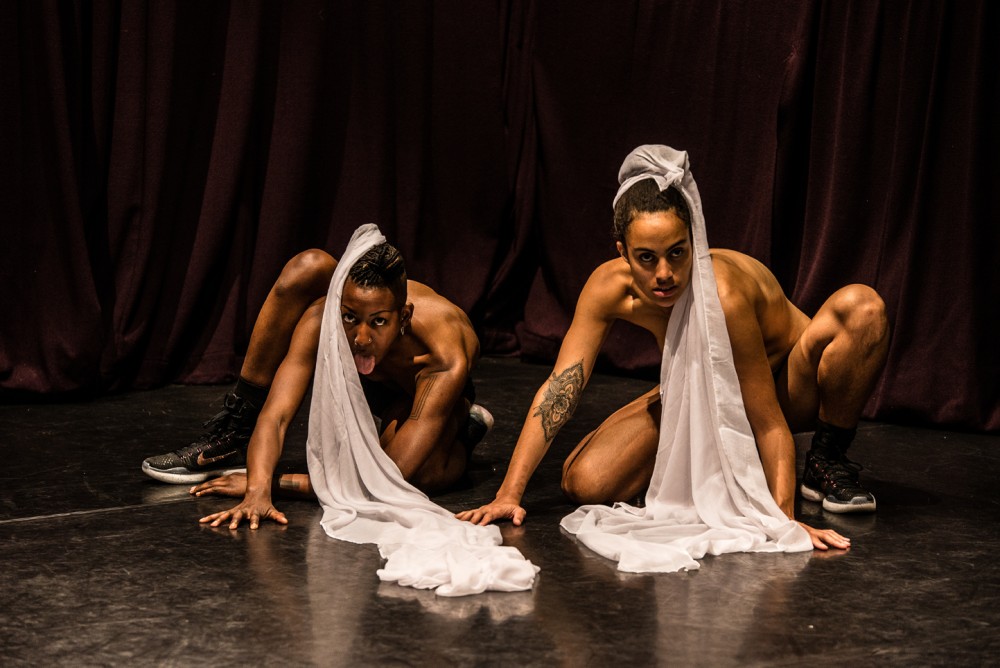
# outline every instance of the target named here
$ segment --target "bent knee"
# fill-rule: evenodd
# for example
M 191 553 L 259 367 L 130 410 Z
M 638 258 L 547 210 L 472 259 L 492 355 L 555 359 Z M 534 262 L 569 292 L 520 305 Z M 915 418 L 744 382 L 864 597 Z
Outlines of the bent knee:
M 286 263 L 275 285 L 275 291 L 283 295 L 300 295 L 315 298 L 325 295 L 337 263 L 335 259 L 323 250 L 317 249 L 312 249 L 299 253 Z
M 577 505 L 606 503 L 611 500 L 604 467 L 596 466 L 586 459 L 579 457 L 564 467 L 561 482 L 561 487 L 564 494 Z
M 858 332 L 862 332 L 873 338 L 881 338 L 886 333 L 888 326 L 885 303 L 877 292 L 869 286 L 857 284 L 847 286 L 838 292 L 836 308 L 846 328 Z

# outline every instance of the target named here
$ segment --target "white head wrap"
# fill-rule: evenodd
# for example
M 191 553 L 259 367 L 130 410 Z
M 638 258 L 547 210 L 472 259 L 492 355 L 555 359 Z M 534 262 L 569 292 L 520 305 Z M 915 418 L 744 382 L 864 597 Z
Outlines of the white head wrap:
M 332 277 L 323 316 L 310 413 L 307 458 L 311 483 L 324 511 L 321 524 L 329 536 L 354 543 L 376 543 L 387 561 L 377 574 L 382 580 L 423 589 L 433 589 L 443 596 L 458 596 L 491 590 L 510 591 L 530 589 L 538 568 L 525 559 L 516 548 L 500 546 L 502 539 L 497 526 L 481 527 L 454 518 L 452 513 L 429 500 L 427 496 L 404 480 L 399 470 L 380 446 L 375 424 L 366 400 L 342 322 L 341 305 L 342 289 L 352 266 L 369 248 L 386 241 L 374 224 L 357 228 Z
M 660 394 L 662 405 L 659 446 L 644 509 L 621 503 L 614 506 L 584 506 L 562 520 L 561 525 L 594 551 L 617 562 L 620 570 L 634 572 L 664 572 L 699 568 L 696 560 L 706 555 L 743 551 L 805 551 L 813 548 L 805 530 L 783 514 L 769 492 L 743 402 L 709 251 L 700 197 L 689 169 L 687 154 L 662 145 L 643 145 L 631 152 L 622 164 L 615 204 L 628 189 L 642 179 L 652 178 L 661 190 L 671 186 L 678 188 L 689 206 L 694 257 L 690 285 L 673 308 L 667 328 L 661 366 Z

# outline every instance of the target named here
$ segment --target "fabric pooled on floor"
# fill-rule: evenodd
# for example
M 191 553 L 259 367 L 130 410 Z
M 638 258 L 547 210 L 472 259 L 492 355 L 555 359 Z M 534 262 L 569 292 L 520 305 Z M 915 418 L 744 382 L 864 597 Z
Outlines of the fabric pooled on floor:
M 323 317 L 310 414 L 307 453 L 310 480 L 323 509 L 322 527 L 330 537 L 356 543 L 376 543 L 386 562 L 377 575 L 383 580 L 423 589 L 433 589 L 441 596 L 459 596 L 487 591 L 515 591 L 531 589 L 538 568 L 524 558 L 516 548 L 501 546 L 502 539 L 497 526 L 482 527 L 461 521 L 404 480 L 397 467 L 380 447 L 378 434 L 360 382 L 341 319 L 341 296 L 350 268 L 369 248 L 385 240 L 374 224 L 357 228 L 332 277 Z
M 745 410 L 711 261 L 700 197 L 688 165 L 687 153 L 664 146 L 647 145 L 636 148 L 625 160 L 619 174 L 620 188 L 614 202 L 640 179 L 654 178 L 661 191 L 672 185 L 679 188 L 690 208 L 694 255 L 690 285 L 673 308 L 667 328 L 661 367 L 660 394 L 662 405 L 660 439 L 651 482 L 642 509 L 619 502 L 614 507 L 585 505 L 563 519 L 561 525 L 590 549 L 617 562 L 619 570 L 631 572 L 667 572 L 699 568 L 698 558 L 732 552 L 792 552 L 812 550 L 811 539 L 803 528 L 783 514 L 769 492 Z

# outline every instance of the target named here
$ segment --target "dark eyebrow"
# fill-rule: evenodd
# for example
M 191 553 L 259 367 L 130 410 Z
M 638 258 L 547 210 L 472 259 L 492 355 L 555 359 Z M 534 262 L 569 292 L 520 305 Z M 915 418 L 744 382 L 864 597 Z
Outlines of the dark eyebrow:
M 632 251 L 637 253 L 640 252 L 647 252 L 655 254 L 657 252 L 653 249 L 642 247 L 633 247 Z M 668 247 L 667 250 L 668 252 L 688 242 L 688 239 L 685 238 Z
M 342 303 L 341 306 L 344 312 L 341 314 L 349 314 L 353 315 L 358 316 L 357 312 Z M 369 317 L 383 313 L 392 313 L 395 309 L 382 309 L 382 310 L 370 313 L 367 317 Z

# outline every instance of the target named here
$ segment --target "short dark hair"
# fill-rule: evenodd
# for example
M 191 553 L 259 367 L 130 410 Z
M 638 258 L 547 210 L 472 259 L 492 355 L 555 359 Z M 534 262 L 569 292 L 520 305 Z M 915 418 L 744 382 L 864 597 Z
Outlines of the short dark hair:
M 647 178 L 634 183 L 619 199 L 614 208 L 614 214 L 612 234 L 615 241 L 625 244 L 625 235 L 629 226 L 637 215 L 644 213 L 650 213 L 674 211 L 690 231 L 691 225 L 691 216 L 686 200 L 676 187 L 670 186 L 661 192 L 655 179 Z
M 350 269 L 349 277 L 358 287 L 373 288 L 387 288 L 394 294 L 401 305 L 405 304 L 407 296 L 407 277 L 403 258 L 397 249 L 388 243 L 384 242 L 372 247 L 361 256 Z

